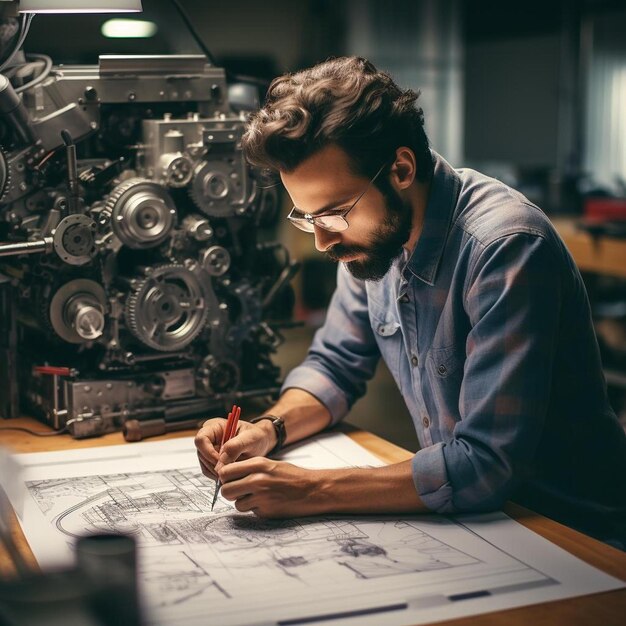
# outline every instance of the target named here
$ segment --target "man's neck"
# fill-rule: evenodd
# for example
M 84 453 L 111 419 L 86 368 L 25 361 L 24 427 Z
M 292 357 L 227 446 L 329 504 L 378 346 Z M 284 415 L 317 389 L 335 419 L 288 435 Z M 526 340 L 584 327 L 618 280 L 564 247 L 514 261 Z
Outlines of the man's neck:
M 408 199 L 411 205 L 413 212 L 413 219 L 410 237 L 404 245 L 404 246 L 411 254 L 416 246 L 422 232 L 430 188 L 430 181 L 423 183 L 415 181 L 414 185 L 410 187 Z

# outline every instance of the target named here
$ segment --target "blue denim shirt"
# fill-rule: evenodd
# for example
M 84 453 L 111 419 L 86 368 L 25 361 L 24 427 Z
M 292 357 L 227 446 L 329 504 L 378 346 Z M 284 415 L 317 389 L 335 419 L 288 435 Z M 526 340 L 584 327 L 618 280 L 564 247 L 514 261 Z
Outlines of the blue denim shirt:
M 300 387 L 318 398 L 330 411 L 334 423 L 342 419 L 364 391 L 382 354 L 410 411 L 421 447 L 413 459 L 413 479 L 419 496 L 428 508 L 441 513 L 495 509 L 511 497 L 544 513 L 593 533 L 597 517 L 623 518 L 626 507 L 626 438 L 609 405 L 586 292 L 578 269 L 547 217 L 521 194 L 503 184 L 470 169 L 456 170 L 434 152 L 435 167 L 422 233 L 412 254 L 399 257 L 385 277 L 378 282 L 357 280 L 340 264 L 337 283 L 324 326 L 317 332 L 305 361 L 287 376 L 283 388 Z

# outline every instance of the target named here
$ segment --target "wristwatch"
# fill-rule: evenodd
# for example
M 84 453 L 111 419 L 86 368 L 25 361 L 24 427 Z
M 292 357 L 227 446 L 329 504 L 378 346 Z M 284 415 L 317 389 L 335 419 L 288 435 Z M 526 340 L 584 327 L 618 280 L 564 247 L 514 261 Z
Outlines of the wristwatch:
M 277 442 L 273 449 L 268 454 L 275 453 L 281 449 L 286 439 L 286 432 L 284 419 L 274 415 L 263 415 L 252 419 L 251 418 L 250 423 L 256 423 L 262 420 L 270 420 L 274 428 L 277 438 Z

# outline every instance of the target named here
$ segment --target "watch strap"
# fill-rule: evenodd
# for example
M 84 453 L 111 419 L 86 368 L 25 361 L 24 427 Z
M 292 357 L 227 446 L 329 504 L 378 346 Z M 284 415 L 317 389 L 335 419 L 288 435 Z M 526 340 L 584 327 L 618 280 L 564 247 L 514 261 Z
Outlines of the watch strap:
M 253 418 L 249 422 L 253 424 L 263 420 L 267 420 L 271 421 L 275 431 L 277 439 L 277 443 L 269 453 L 270 454 L 277 452 L 282 448 L 286 439 L 286 432 L 284 418 L 277 416 L 268 414 Z

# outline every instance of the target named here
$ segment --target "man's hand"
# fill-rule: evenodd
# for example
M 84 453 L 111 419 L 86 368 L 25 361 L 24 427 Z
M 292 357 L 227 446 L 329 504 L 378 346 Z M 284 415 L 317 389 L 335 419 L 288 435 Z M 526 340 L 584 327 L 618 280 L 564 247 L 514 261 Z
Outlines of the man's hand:
M 223 434 L 226 424 L 226 420 L 222 418 L 214 418 L 205 422 L 197 434 L 194 442 L 196 446 L 199 460 L 203 474 L 208 477 L 217 478 L 218 472 L 222 466 L 237 460 L 266 455 L 276 444 L 276 433 L 270 421 L 264 420 L 256 424 L 240 421 L 237 434 L 233 437 L 220 448 Z
M 428 511 L 417 494 L 413 481 L 411 460 L 383 467 L 367 468 L 307 469 L 295 466 L 287 462 L 255 457 L 221 466 L 217 472 L 222 484 L 222 497 L 235 502 L 238 511 L 251 511 L 262 518 L 281 518 L 331 514 L 415 513 Z
M 298 467 L 286 462 L 259 457 L 248 459 L 222 466 L 218 471 L 219 478 L 223 484 L 221 493 L 224 498 L 235 502 L 235 507 L 242 512 L 252 511 L 259 517 L 270 518 L 299 517 L 323 513 L 324 485 L 326 472 L 319 470 L 311 470 Z

